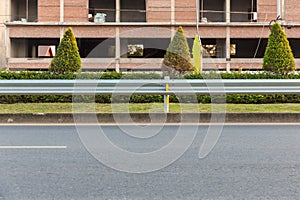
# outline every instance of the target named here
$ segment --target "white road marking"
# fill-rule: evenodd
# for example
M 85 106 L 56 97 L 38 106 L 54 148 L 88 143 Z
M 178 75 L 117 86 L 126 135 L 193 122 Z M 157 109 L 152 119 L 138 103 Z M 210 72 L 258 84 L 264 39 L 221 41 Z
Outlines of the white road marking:
M 0 146 L 0 149 L 65 149 L 68 147 L 66 146 Z

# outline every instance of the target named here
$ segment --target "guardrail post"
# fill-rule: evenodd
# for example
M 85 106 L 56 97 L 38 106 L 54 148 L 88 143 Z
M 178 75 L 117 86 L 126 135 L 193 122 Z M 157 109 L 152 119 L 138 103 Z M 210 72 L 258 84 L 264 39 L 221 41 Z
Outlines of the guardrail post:
M 169 112 L 169 95 L 164 95 L 164 112 L 167 113 Z M 165 87 L 166 92 L 169 91 L 169 84 L 167 83 L 166 82 Z M 171 77 L 168 76 L 164 77 L 164 80 L 170 80 L 170 78 Z

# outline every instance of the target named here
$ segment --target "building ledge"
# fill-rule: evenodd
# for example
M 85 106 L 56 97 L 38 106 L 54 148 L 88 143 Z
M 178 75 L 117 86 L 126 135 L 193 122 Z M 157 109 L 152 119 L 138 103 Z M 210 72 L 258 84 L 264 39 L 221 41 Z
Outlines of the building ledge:
M 15 22 L 9 22 L 3 23 L 7 26 L 112 26 L 116 27 L 117 26 L 121 27 L 126 26 L 196 26 L 196 22 L 177 22 L 173 23 L 167 22 L 145 22 L 143 23 L 139 22 L 135 23 L 131 22 L 105 22 L 101 23 L 87 22 L 21 22 L 17 21 Z M 223 22 L 207 22 L 205 23 L 199 23 L 200 28 L 201 27 L 228 27 L 226 26 L 235 27 L 256 27 L 269 26 L 269 22 L 233 22 L 229 23 Z M 288 25 L 295 26 L 300 26 L 300 22 L 291 22 L 284 25 Z
M 160 71 L 161 69 L 162 58 L 141 58 L 137 59 L 127 58 L 121 58 L 120 60 L 112 58 L 82 58 L 82 69 L 87 70 L 115 70 L 118 64 L 120 70 L 131 70 Z M 8 61 L 9 69 L 14 70 L 47 70 L 49 67 L 52 58 L 44 59 L 46 58 L 9 58 Z M 232 58 L 229 63 L 232 70 L 236 70 L 241 67 L 244 70 L 261 70 L 262 66 L 263 58 Z M 203 58 L 203 69 L 221 70 L 225 70 L 227 62 L 225 58 Z M 300 59 L 295 59 L 297 69 L 300 69 Z

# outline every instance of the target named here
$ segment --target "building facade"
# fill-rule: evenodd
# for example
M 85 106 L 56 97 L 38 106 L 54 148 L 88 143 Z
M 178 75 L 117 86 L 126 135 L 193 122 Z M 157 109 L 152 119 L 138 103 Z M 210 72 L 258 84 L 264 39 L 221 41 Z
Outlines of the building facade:
M 66 28 L 72 27 L 76 37 L 83 64 L 83 69 L 101 70 L 105 69 L 120 70 L 160 70 L 160 64 L 170 41 L 178 26 L 182 26 L 188 39 L 191 48 L 196 31 L 196 0 L 50 0 L 2 0 L 0 4 L 0 66 L 12 69 L 47 69 L 52 57 Z M 239 67 L 246 69 L 261 69 L 263 56 L 267 43 L 270 21 L 275 19 L 280 14 L 283 25 L 291 45 L 297 64 L 297 68 L 300 68 L 300 6 L 300 0 L 199 0 L 199 30 L 203 47 L 206 51 L 203 56 L 203 65 L 204 69 L 218 68 L 224 70 L 235 69 Z

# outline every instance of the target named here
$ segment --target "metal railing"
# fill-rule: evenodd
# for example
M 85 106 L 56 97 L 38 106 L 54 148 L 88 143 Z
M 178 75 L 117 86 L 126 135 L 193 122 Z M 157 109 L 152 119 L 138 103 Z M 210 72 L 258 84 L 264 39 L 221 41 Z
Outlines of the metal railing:
M 206 94 L 215 95 L 238 94 L 300 94 L 300 80 L 296 79 L 244 79 L 246 80 L 238 79 L 231 80 L 215 79 L 191 80 L 182 79 L 142 80 L 124 80 L 119 80 L 0 80 L 0 95 L 27 95 L 59 94 L 80 95 L 111 94 L 127 95 L 136 94 L 156 94 L 165 95 L 165 112 L 168 112 L 168 95 L 185 95 Z
M 187 79 L 163 80 L 124 80 L 119 80 L 0 80 L 0 95 L 14 95 L 37 94 L 68 94 L 72 95 L 105 94 L 156 94 L 166 95 L 177 94 L 184 94 L 188 95 L 197 94 L 274 94 L 295 94 L 300 93 L 300 80 L 296 79 L 239 79 L 229 80 L 231 79 L 222 80 L 224 79 L 191 80 Z M 166 85 L 168 85 L 168 91 L 166 91 Z

